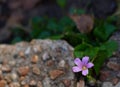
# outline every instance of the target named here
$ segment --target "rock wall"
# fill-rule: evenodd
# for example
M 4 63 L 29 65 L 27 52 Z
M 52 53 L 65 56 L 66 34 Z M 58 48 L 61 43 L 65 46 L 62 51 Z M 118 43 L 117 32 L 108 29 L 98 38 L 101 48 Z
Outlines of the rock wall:
M 49 40 L 34 40 L 29 43 L 25 42 L 18 43 L 14 45 L 0 45 L 0 87 L 76 87 L 74 86 L 75 78 L 74 80 L 74 75 L 71 69 L 74 64 L 73 59 L 74 61 L 73 54 L 73 49 L 67 42 L 59 40 L 55 41 Z

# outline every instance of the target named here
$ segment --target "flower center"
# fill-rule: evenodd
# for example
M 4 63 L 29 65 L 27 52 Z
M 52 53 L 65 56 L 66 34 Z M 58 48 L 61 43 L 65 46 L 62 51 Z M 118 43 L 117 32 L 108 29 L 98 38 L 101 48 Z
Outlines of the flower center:
M 86 70 L 87 69 L 85 65 L 84 67 L 83 65 L 82 70 Z

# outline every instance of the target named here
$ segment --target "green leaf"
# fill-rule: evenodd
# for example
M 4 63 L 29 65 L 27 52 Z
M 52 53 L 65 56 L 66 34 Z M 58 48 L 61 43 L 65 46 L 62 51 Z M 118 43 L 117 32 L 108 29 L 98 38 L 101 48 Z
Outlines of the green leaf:
M 107 57 L 108 57 L 112 56 L 113 52 L 117 50 L 118 46 L 118 43 L 115 41 L 107 41 L 107 42 L 101 45 L 100 49 L 108 51 L 107 52 Z
M 40 33 L 38 37 L 38 38 L 43 39 L 50 37 L 51 33 L 50 35 L 50 32 L 44 31 Z
M 76 58 L 79 57 L 77 58 L 82 58 L 84 55 L 84 53 L 79 51 L 74 51 L 74 54 Z
M 99 47 L 100 50 L 99 50 L 97 55 L 94 61 L 93 60 L 94 64 L 94 67 L 97 75 L 98 75 L 101 68 L 101 67 L 107 58 L 108 59 L 111 55 L 112 57 L 113 52 L 118 48 L 118 44 L 114 41 L 110 41 L 106 42 Z
M 37 17 L 33 17 L 31 21 L 33 23 L 37 24 L 43 22 L 44 18 L 43 20 L 43 17 L 35 16 Z
M 75 57 L 78 57 L 89 56 L 91 60 L 97 56 L 99 49 L 98 47 L 93 47 L 89 44 L 88 44 L 85 43 L 81 44 L 75 47 L 75 49 L 74 53 Z
M 72 33 L 74 32 L 69 32 L 65 34 L 62 39 L 66 40 L 67 42 L 73 46 L 75 46 L 79 45 L 82 41 L 81 35 L 80 34 Z
M 57 0 L 57 4 L 62 8 L 64 8 L 67 2 L 67 0 Z
M 96 57 L 99 51 L 99 47 L 93 47 L 86 49 L 86 51 L 84 53 L 84 55 L 89 56 L 91 60 Z
M 77 14 L 82 15 L 80 14 L 85 14 L 85 10 L 81 9 L 78 9 L 77 12 Z
M 64 26 L 68 25 L 67 26 L 69 25 L 70 27 L 71 25 L 74 26 L 75 26 L 75 24 L 71 18 L 66 16 L 62 18 L 61 18 L 59 22 L 60 25 Z
M 45 27 L 45 19 L 41 17 L 34 17 L 33 19 L 32 17 L 31 24 L 32 28 L 32 32 L 30 34 L 32 38 L 37 38 L 42 31 L 44 31 Z
M 84 56 L 84 51 L 92 46 L 88 45 L 90 44 L 83 43 L 75 47 L 74 53 L 75 57 L 83 58 L 82 57 Z
M 62 39 L 66 40 L 68 43 L 75 47 L 76 46 L 82 43 L 83 42 L 84 43 L 89 42 L 89 41 L 88 37 L 84 34 L 72 32 L 66 32 L 63 37 Z
M 49 20 L 47 26 L 46 26 L 49 31 L 55 31 L 53 30 L 57 29 L 57 23 L 54 19 L 50 19 L 52 20 Z
M 12 41 L 11 43 L 13 44 L 19 42 L 24 40 L 20 37 L 15 37 Z
M 107 22 L 110 23 L 116 22 L 118 18 L 117 16 L 112 16 L 114 15 L 107 17 Z
M 95 36 L 99 39 L 103 41 L 106 41 L 110 36 L 116 29 L 116 27 L 114 25 L 106 23 L 104 23 L 104 24 L 100 26 L 95 28 L 93 32 Z
M 58 21 L 58 26 L 57 30 L 61 31 L 63 33 L 69 32 L 73 32 L 75 29 L 75 24 L 72 19 L 69 19 L 71 18 L 64 16 L 66 17 L 61 18 L 59 22 Z M 76 30 L 77 30 L 77 29 L 76 28 Z
M 100 50 L 97 55 L 97 56 L 94 61 L 94 68 L 97 75 L 98 75 L 101 68 L 103 64 L 108 57 L 107 56 L 107 52 L 103 50 Z
M 86 43 L 83 43 L 75 47 L 75 51 L 84 51 L 92 46 Z

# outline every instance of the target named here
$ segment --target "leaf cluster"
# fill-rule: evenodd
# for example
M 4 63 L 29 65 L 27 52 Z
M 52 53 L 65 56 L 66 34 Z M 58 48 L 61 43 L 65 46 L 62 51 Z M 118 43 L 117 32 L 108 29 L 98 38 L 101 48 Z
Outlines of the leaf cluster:
M 113 52 L 117 49 L 117 43 L 114 41 L 110 41 L 109 39 L 110 37 L 113 33 L 117 29 L 115 25 L 113 25 L 113 23 L 114 17 L 110 17 L 107 19 L 98 19 L 100 20 L 95 19 L 94 29 L 93 29 L 91 33 L 87 34 L 83 34 L 80 32 L 78 30 L 75 24 L 72 19 L 66 16 L 66 17 L 61 18 L 59 21 L 53 18 L 41 17 L 35 17 L 30 21 L 31 29 L 32 29 L 31 32 L 27 33 L 21 29 L 16 29 L 16 31 L 13 31 L 15 37 L 12 41 L 12 43 L 14 43 L 22 40 L 29 41 L 33 39 L 60 39 L 65 40 L 71 45 L 75 48 L 74 53 L 75 57 L 77 57 L 81 58 L 84 56 L 89 56 L 91 61 L 94 63 L 94 68 L 97 75 L 99 74 L 99 71 L 102 65 L 105 61 L 105 60 L 111 56 L 112 56 Z M 25 35 L 27 35 L 26 37 L 25 39 Z

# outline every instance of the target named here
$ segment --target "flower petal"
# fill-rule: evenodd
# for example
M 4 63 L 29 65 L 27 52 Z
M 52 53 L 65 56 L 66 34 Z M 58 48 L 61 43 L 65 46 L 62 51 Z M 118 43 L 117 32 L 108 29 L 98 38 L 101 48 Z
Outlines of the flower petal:
M 90 68 L 94 66 L 95 65 L 91 62 L 90 61 L 87 65 L 87 68 Z
M 73 72 L 80 72 L 82 69 L 77 66 L 76 66 L 72 68 Z
M 74 61 L 74 62 L 77 66 L 81 66 L 82 68 L 82 61 L 78 58 L 77 57 Z
M 89 60 L 89 58 L 90 57 L 87 56 L 83 57 L 82 62 L 83 64 L 87 64 Z
M 82 75 L 86 76 L 88 73 L 88 69 L 82 71 Z

